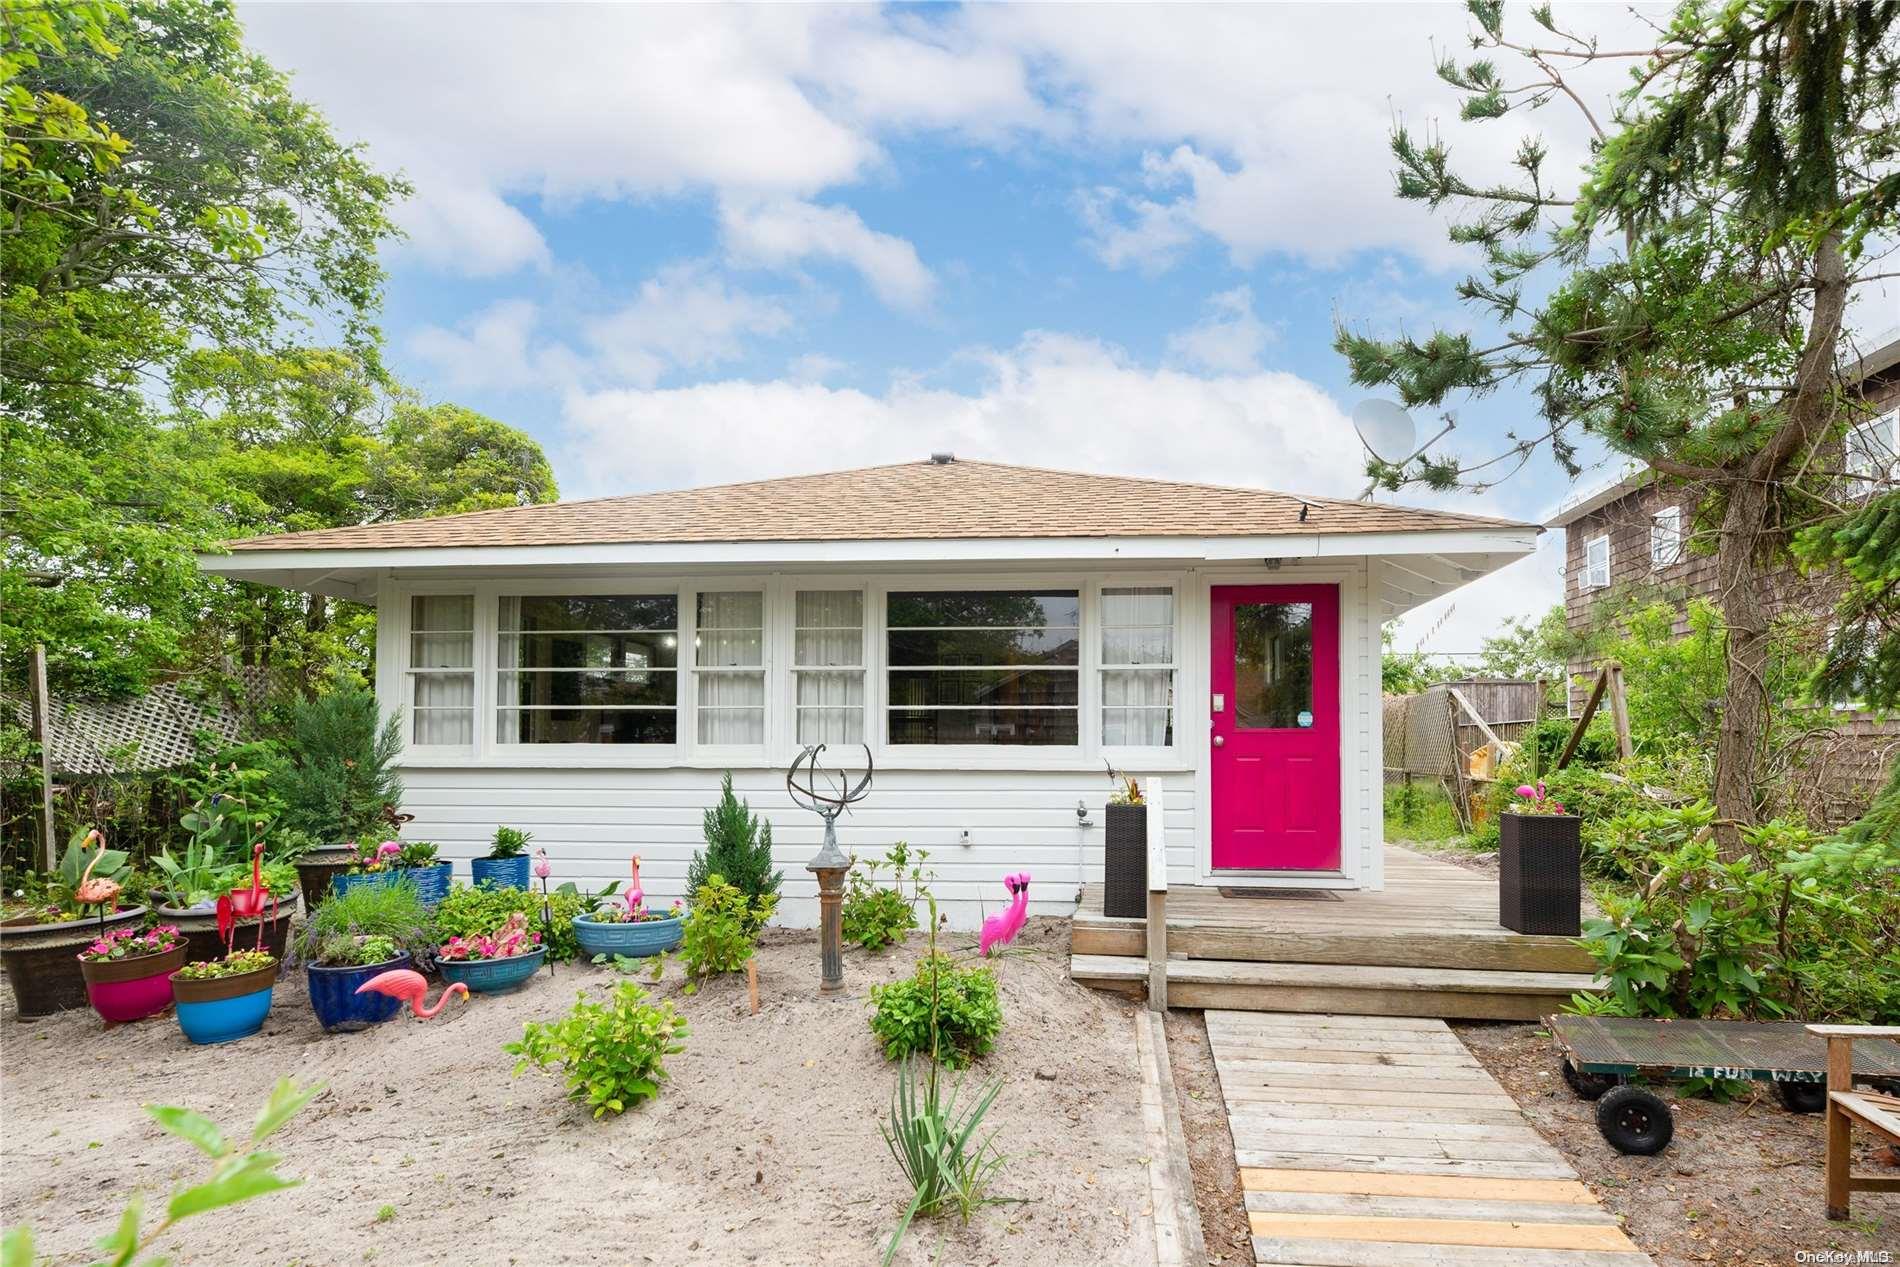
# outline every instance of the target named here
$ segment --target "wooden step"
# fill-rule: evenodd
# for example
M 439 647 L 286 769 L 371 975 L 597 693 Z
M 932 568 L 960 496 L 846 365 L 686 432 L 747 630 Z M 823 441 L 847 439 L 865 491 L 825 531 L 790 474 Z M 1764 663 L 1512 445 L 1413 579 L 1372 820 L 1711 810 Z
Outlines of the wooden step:
M 1171 959 L 1168 965 L 1168 998 L 1170 1007 L 1440 1018 L 1534 1020 L 1558 1010 L 1573 994 L 1600 990 L 1600 982 L 1587 973 L 1575 973 L 1298 963 Z M 1147 960 L 1131 956 L 1071 955 L 1070 973 L 1073 980 L 1094 987 L 1138 994 L 1146 990 Z
M 1590 955 L 1573 939 L 1553 936 L 1527 936 L 1504 930 L 1412 930 L 1390 927 L 1359 932 L 1338 932 L 1250 927 L 1171 917 L 1168 922 L 1169 955 L 1192 959 L 1545 972 L 1587 973 L 1593 969 Z M 1076 955 L 1139 956 L 1146 954 L 1145 922 L 1078 912 L 1072 923 L 1071 951 Z M 1263 911 L 1272 903 L 1262 900 Z

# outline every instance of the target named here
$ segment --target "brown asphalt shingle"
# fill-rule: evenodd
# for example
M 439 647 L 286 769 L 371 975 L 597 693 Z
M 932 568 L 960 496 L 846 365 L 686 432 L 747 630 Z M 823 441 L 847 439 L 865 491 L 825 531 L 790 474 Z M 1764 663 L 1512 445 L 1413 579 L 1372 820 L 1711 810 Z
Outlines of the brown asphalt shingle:
M 1469 514 L 1295 495 L 1265 490 L 1069 472 L 960 460 L 942 464 L 925 461 L 678 491 L 628 495 L 241 539 L 228 544 L 235 551 L 714 542 L 1005 538 L 1200 537 L 1526 528 L 1533 525 Z

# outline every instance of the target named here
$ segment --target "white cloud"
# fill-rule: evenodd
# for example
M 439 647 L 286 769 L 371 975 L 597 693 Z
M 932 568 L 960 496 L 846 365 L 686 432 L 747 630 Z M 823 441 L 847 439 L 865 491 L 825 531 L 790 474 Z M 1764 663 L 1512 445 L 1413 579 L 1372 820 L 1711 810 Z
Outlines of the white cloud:
M 1349 422 L 1320 388 L 1288 373 L 1251 372 L 1204 376 L 1137 365 L 1112 345 L 1067 335 L 1035 333 L 1008 350 L 969 353 L 984 370 L 981 388 L 966 392 L 937 388 L 907 377 L 879 394 L 798 381 L 723 381 L 656 390 L 624 389 L 571 393 L 564 402 L 565 440 L 587 485 L 575 495 L 677 487 L 920 458 L 937 449 L 1006 462 L 1350 495 L 1361 462 Z
M 809 259 L 830 260 L 854 268 L 884 303 L 893 307 L 916 310 L 928 305 L 936 279 L 922 263 L 914 247 L 905 239 L 870 229 L 857 214 L 847 208 L 787 199 L 747 205 L 726 204 L 721 207 L 721 224 L 727 249 L 735 262 L 781 268 L 794 267 Z
M 739 291 L 702 264 L 684 263 L 667 266 L 643 283 L 629 302 L 568 314 L 555 330 L 546 308 L 524 299 L 500 300 L 454 329 L 426 325 L 409 339 L 409 350 L 435 372 L 439 386 L 462 390 L 547 388 L 566 389 L 628 384 L 648 388 L 675 370 L 707 370 L 743 356 L 746 337 L 779 335 L 793 324 L 791 314 L 775 300 Z
M 1242 373 L 1258 368 L 1261 351 L 1276 337 L 1274 330 L 1259 319 L 1254 310 L 1254 299 L 1251 287 L 1243 285 L 1214 295 L 1208 301 L 1208 316 L 1194 326 L 1170 335 L 1167 344 L 1169 360 L 1217 372 Z
M 793 380 L 799 382 L 821 382 L 838 374 L 846 368 L 846 363 L 840 359 L 813 351 L 794 358 L 787 366 L 787 374 Z
M 376 161 L 406 169 L 419 187 L 410 222 L 419 254 L 444 268 L 480 275 L 546 262 L 547 246 L 508 198 L 565 202 L 710 194 L 722 204 L 775 207 L 819 241 L 806 249 L 761 252 L 760 259 L 789 267 L 816 254 L 849 262 L 899 305 L 920 306 L 929 283 L 909 244 L 866 228 L 832 193 L 892 171 L 887 142 L 926 130 L 1003 152 L 1040 145 L 1064 158 L 1143 160 L 1124 188 L 1079 199 L 1097 249 L 1110 264 L 1159 267 L 1197 236 L 1217 240 L 1242 264 L 1275 250 L 1325 264 L 1362 249 L 1399 248 L 1439 265 L 1452 258 L 1438 218 L 1391 195 L 1387 133 L 1395 113 L 1416 124 L 1456 114 L 1457 94 L 1433 75 L 1430 46 L 1457 47 L 1469 20 L 1447 5 L 1114 6 L 976 6 L 940 13 L 871 6 L 618 6 L 246 4 L 249 38 L 351 137 L 367 140 Z M 1532 118 L 1457 129 L 1457 154 L 1486 172 L 1501 168 L 1529 126 L 1551 136 L 1551 173 L 1574 171 L 1588 139 L 1575 114 L 1559 103 Z M 1635 24 L 1622 11 L 1598 6 L 1573 23 L 1611 37 Z
M 698 265 L 674 265 L 643 283 L 634 301 L 588 323 L 583 336 L 594 352 L 598 372 L 613 380 L 649 386 L 670 368 L 706 369 L 742 356 L 744 335 L 776 335 L 791 325 L 791 316 L 779 303 L 738 291 Z
M 1537 618 L 1563 598 L 1562 532 L 1544 533 L 1534 554 L 1407 613 L 1395 627 L 1394 650 L 1459 656 L 1455 663 L 1470 664 L 1469 655 L 1480 650 L 1485 638 L 1499 634 L 1509 617 Z M 1502 513 L 1494 509 L 1482 509 L 1467 497 L 1459 507 L 1479 513 Z

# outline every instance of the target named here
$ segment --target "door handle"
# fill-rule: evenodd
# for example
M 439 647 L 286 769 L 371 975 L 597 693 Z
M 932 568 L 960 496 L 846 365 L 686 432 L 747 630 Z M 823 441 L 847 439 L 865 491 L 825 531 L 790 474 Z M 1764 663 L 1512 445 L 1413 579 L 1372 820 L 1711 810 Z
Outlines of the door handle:
M 1212 742 L 1215 747 L 1219 747 L 1224 746 L 1225 739 L 1223 735 L 1217 733 L 1212 737 Z

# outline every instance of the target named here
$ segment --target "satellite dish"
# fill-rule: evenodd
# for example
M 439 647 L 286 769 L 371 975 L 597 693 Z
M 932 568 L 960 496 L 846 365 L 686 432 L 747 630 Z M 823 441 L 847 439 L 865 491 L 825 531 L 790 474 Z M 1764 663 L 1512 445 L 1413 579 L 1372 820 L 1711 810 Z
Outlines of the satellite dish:
M 1375 457 L 1389 463 L 1401 463 L 1415 452 L 1416 428 L 1410 413 L 1396 403 L 1376 398 L 1362 401 L 1352 409 L 1351 420 L 1362 443 Z

